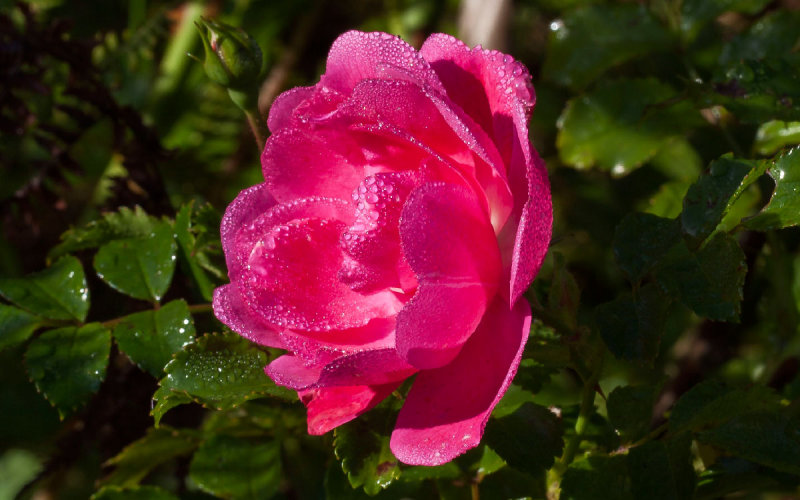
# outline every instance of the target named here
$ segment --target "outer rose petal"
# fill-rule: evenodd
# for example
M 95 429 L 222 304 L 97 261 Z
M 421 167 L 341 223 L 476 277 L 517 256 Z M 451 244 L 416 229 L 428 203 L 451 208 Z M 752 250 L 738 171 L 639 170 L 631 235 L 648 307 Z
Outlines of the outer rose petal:
M 266 184 L 258 184 L 240 192 L 236 198 L 227 208 L 221 222 L 220 232 L 222 247 L 225 253 L 227 267 L 230 275 L 236 274 L 241 267 L 235 251 L 236 245 L 235 240 L 240 230 L 253 222 L 263 213 L 267 211 L 277 203 L 274 198 L 269 192 Z
M 307 408 L 308 416 L 308 432 L 312 435 L 320 435 L 351 420 L 380 403 L 386 397 L 399 386 L 399 382 L 375 386 L 348 386 L 320 388 L 298 391 L 298 395 Z
M 527 69 L 510 56 L 494 51 L 472 49 L 450 35 L 434 34 L 426 40 L 420 52 L 429 61 L 447 90 L 447 95 L 467 112 L 491 136 L 508 166 L 508 178 L 514 197 L 514 210 L 510 219 L 499 235 L 504 265 L 504 273 L 510 285 L 502 294 L 508 294 L 511 303 L 517 300 L 527 287 L 540 268 L 551 236 L 552 214 L 549 184 L 544 164 L 532 148 L 528 136 L 527 121 L 536 99 Z
M 392 451 L 400 461 L 413 465 L 440 465 L 478 445 L 491 412 L 506 391 L 517 370 L 529 332 L 531 319 L 530 307 L 525 300 L 518 301 L 512 308 L 499 296 L 487 311 L 480 325 L 453 362 L 441 368 L 419 373 L 400 412 L 390 443 Z
M 400 222 L 400 234 L 405 255 L 419 282 L 417 292 L 397 316 L 397 350 L 411 364 L 421 369 L 437 368 L 452 360 L 480 322 L 484 311 L 497 289 L 500 272 L 499 250 L 493 230 L 475 195 L 462 186 L 443 183 L 426 183 L 412 192 L 403 210 Z
M 285 348 L 284 343 L 277 332 L 261 321 L 249 308 L 245 303 L 235 285 L 230 284 L 215 288 L 213 296 L 213 308 L 215 316 L 223 323 L 244 337 L 260 344 L 278 348 Z
M 315 86 L 309 87 L 297 87 L 282 93 L 275 99 L 270 108 L 267 121 L 268 127 L 273 134 L 292 123 L 293 113 L 298 106 L 306 100 L 312 97 L 316 90 Z
M 321 77 L 320 85 L 348 95 L 358 82 L 367 79 L 392 77 L 396 79 L 405 77 L 411 79 L 417 83 L 429 85 L 438 90 L 443 88 L 429 65 L 414 48 L 398 37 L 380 32 L 367 33 L 356 31 L 349 31 L 338 37 L 334 42 L 329 52 L 326 67 L 326 73 Z

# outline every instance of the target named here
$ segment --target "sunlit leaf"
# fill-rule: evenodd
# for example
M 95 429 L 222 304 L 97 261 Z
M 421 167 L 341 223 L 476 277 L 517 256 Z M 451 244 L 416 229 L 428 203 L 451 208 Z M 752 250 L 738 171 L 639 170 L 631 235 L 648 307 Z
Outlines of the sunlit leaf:
M 99 276 L 113 288 L 123 293 L 142 300 L 159 301 L 163 296 L 171 282 L 175 264 L 177 246 L 173 234 L 173 228 L 168 223 L 160 223 L 153 228 L 149 236 L 114 240 L 102 246 L 98 251 L 94 260 L 94 266 Z
M 122 318 L 114 328 L 112 333 L 120 348 L 124 352 L 135 362 L 154 376 L 160 376 L 164 367 L 170 360 L 173 354 L 181 350 L 183 346 L 191 341 L 195 335 L 194 323 L 185 301 L 177 300 L 169 303 L 156 310 L 146 311 L 129 315 Z
M 745 228 L 761 230 L 779 229 L 800 224 L 800 148 L 795 148 L 782 155 L 769 167 L 769 174 L 775 182 L 775 189 L 768 204 L 760 213 L 744 222 Z
M 0 279 L 0 294 L 9 301 L 26 310 L 49 319 L 84 321 L 89 308 L 89 295 L 84 273 L 80 261 L 73 257 L 65 257 L 42 271 L 31 274 L 23 278 L 10 278 Z
M 338 427 L 334 433 L 334 450 L 343 470 L 346 474 L 350 483 L 353 488 L 363 487 L 364 491 L 370 495 L 375 495 L 385 488 L 400 476 L 399 462 L 392 453 L 389 447 L 389 437 L 394 418 L 384 412 L 373 412 L 365 418 L 358 419 Z

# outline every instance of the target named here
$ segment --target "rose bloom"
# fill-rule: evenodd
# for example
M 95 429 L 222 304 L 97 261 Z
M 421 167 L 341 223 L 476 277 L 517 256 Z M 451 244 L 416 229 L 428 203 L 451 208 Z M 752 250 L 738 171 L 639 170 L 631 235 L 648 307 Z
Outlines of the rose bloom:
M 539 269 L 550 240 L 552 220 L 550 192 L 545 166 L 529 142 L 527 124 L 536 98 L 527 69 L 507 54 L 469 47 L 449 35 L 433 34 L 418 51 L 393 35 L 352 31 L 341 35 L 330 49 L 325 73 L 315 86 L 291 89 L 276 98 L 267 120 L 272 133 L 261 156 L 264 182 L 241 192 L 223 215 L 221 234 L 231 283 L 215 290 L 213 311 L 224 324 L 254 342 L 289 351 L 266 366 L 266 373 L 278 384 L 294 389 L 307 408 L 309 434 L 323 434 L 374 407 L 410 377 L 415 377 L 391 437 L 391 449 L 398 459 L 408 464 L 439 465 L 478 445 L 491 412 L 505 392 L 517 370 L 530 327 L 531 308 L 522 295 Z

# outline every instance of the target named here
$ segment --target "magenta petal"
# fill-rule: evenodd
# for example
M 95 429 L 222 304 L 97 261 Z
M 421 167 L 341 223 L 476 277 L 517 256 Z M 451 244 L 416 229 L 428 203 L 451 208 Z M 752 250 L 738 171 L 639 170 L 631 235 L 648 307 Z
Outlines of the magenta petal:
M 284 128 L 268 139 L 261 157 L 263 175 L 272 195 L 279 201 L 289 201 L 296 198 L 319 196 L 343 199 L 347 199 L 363 177 L 363 166 L 365 161 L 360 150 L 346 130 L 319 129 L 315 130 L 303 130 L 296 128 Z
M 307 366 L 300 359 L 295 356 L 289 355 L 284 355 L 275 359 L 265 368 L 265 372 L 276 384 L 296 390 L 301 390 L 313 386 L 318 382 L 321 372 L 322 366 Z
M 460 185 L 441 183 L 427 183 L 415 189 L 411 194 L 403 210 L 400 222 L 400 232 L 404 253 L 419 282 L 419 289 L 397 316 L 397 350 L 411 364 L 420 369 L 436 368 L 451 361 L 478 325 L 488 304 L 497 290 L 500 271 L 500 261 L 497 241 L 487 216 L 473 193 Z
M 373 318 L 392 317 L 401 306 L 393 292 L 386 290 L 368 295 L 357 293 L 338 280 L 338 274 L 342 260 L 339 238 L 344 226 L 343 222 L 314 218 L 296 220 L 273 227 L 252 249 L 243 272 L 237 283 L 248 306 L 265 321 L 277 327 L 309 332 L 322 332 L 363 326 Z
M 454 361 L 444 367 L 419 373 L 400 412 L 390 443 L 392 451 L 400 461 L 413 465 L 440 465 L 478 445 L 491 412 L 506 391 L 517 370 L 529 332 L 531 319 L 530 309 L 526 300 L 519 300 L 511 310 L 507 302 L 498 297 L 487 311 L 480 325 Z
M 308 87 L 297 87 L 282 93 L 275 99 L 270 108 L 267 122 L 269 130 L 274 134 L 283 128 L 290 125 L 293 121 L 293 113 L 300 104 L 313 96 L 316 91 L 316 87 L 312 86 Z
M 215 288 L 213 296 L 213 308 L 215 316 L 224 324 L 247 339 L 260 344 L 278 348 L 284 348 L 284 344 L 278 333 L 260 320 L 257 314 L 254 314 L 244 302 L 238 290 L 233 283 Z
M 318 388 L 298 391 L 298 395 L 307 408 L 308 416 L 308 432 L 312 435 L 320 435 L 355 418 L 361 414 L 377 405 L 399 386 L 399 382 L 375 386 L 346 386 Z
M 371 385 L 382 384 L 403 380 L 418 371 L 402 359 L 394 348 L 385 348 L 387 349 L 368 350 L 340 357 L 323 367 L 319 382 L 320 386 L 333 386 L 363 384 Z
M 241 267 L 240 259 L 238 258 L 236 240 L 239 231 L 250 224 L 265 212 L 275 205 L 276 201 L 270 193 L 266 184 L 258 184 L 240 192 L 236 198 L 227 208 L 221 222 L 220 233 L 222 245 L 225 254 L 229 275 L 236 275 Z
M 367 33 L 356 31 L 349 31 L 339 36 L 334 42 L 329 52 L 325 74 L 321 77 L 320 84 L 344 94 L 349 94 L 357 83 L 365 79 L 382 78 L 390 75 L 396 79 L 401 73 L 421 84 L 427 84 L 441 90 L 441 85 L 429 65 L 414 48 L 398 37 L 380 32 Z

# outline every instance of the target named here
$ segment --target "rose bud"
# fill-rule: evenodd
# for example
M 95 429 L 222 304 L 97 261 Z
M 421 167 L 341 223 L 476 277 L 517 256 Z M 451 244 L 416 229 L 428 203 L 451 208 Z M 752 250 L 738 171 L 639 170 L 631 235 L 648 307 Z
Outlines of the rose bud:
M 257 42 L 243 30 L 223 23 L 201 18 L 196 24 L 201 36 L 205 52 L 205 57 L 203 63 L 206 74 L 213 81 L 227 88 L 237 90 L 247 90 L 259 84 L 262 72 L 262 52 Z

